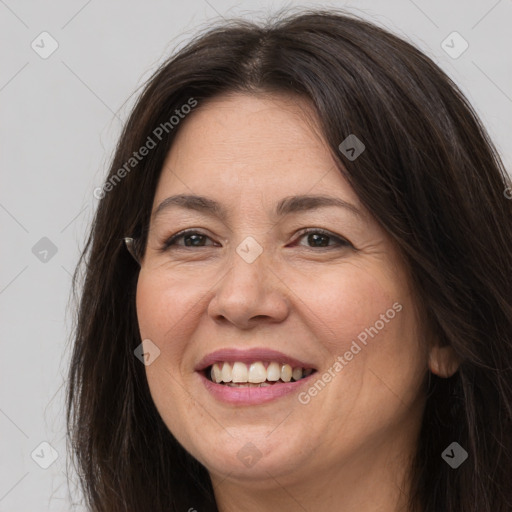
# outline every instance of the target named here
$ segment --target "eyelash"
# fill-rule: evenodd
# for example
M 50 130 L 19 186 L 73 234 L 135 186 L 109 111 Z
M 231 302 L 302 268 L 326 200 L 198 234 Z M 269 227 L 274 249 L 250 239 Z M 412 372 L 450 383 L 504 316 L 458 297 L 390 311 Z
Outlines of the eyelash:
M 164 242 L 160 248 L 161 252 L 165 252 L 169 250 L 174 246 L 176 241 L 188 235 L 200 235 L 209 238 L 209 236 L 194 229 L 190 229 L 179 232 L 173 235 Z M 344 238 L 334 235 L 328 231 L 318 228 L 310 228 L 300 233 L 299 238 L 309 234 L 320 234 L 338 241 L 338 247 L 354 247 L 351 243 Z M 319 247 L 316 249 L 330 250 L 333 246 L 328 246 L 326 247 Z M 195 247 L 177 246 L 186 249 L 194 248 Z M 315 247 L 310 247 L 311 249 L 315 249 Z

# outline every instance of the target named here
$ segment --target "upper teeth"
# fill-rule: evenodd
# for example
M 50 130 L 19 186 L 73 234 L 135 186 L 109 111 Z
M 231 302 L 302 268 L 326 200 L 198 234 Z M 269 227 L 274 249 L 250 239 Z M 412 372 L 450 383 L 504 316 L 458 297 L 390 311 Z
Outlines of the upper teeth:
M 269 362 L 267 369 L 263 363 L 260 361 L 248 365 L 242 362 L 236 362 L 232 364 L 228 362 L 218 363 L 213 364 L 211 371 L 211 380 L 217 383 L 227 383 L 231 382 L 238 383 L 262 383 L 266 381 L 277 381 L 280 379 L 285 382 L 289 382 L 292 378 L 296 381 L 312 373 L 312 369 L 305 370 L 301 367 L 292 368 L 289 364 L 282 364 L 275 362 Z

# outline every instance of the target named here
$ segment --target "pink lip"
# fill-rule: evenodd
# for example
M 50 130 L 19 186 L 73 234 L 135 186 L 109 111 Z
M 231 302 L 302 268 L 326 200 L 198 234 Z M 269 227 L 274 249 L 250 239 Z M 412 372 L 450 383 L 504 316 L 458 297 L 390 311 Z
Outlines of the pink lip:
M 296 382 L 292 382 L 276 384 L 264 387 L 255 387 L 237 388 L 215 383 L 207 379 L 203 372 L 199 372 L 198 375 L 206 388 L 217 400 L 239 406 L 248 405 L 255 405 L 268 402 L 297 391 L 305 384 L 309 384 L 310 380 L 318 372 L 314 372 L 310 375 Z
M 289 364 L 292 368 L 299 367 L 306 369 L 317 369 L 312 365 L 286 355 L 280 352 L 271 349 L 259 348 L 241 350 L 243 349 L 228 348 L 230 349 L 221 349 L 213 352 L 207 355 L 196 365 L 195 370 L 199 372 L 203 370 L 217 362 L 236 362 L 236 361 L 248 363 L 259 361 L 274 361 L 283 364 Z

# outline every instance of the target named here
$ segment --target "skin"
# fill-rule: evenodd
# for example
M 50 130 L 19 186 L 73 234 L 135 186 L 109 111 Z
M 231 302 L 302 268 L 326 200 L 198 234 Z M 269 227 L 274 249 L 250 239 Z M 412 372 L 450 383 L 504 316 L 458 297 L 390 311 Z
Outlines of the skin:
M 160 347 L 160 356 L 145 368 L 152 398 L 165 424 L 183 446 L 209 470 L 220 512 L 255 511 L 329 510 L 386 512 L 406 510 L 409 462 L 416 446 L 425 400 L 422 383 L 429 368 L 444 377 L 456 370 L 449 349 L 436 348 L 422 328 L 405 266 L 389 236 L 367 212 L 339 170 L 317 127 L 315 114 L 304 99 L 289 96 L 235 94 L 220 96 L 201 104 L 182 123 L 165 162 L 154 198 L 153 212 L 163 199 L 178 193 L 203 195 L 222 203 L 229 213 L 225 222 L 208 214 L 173 207 L 151 221 L 147 250 L 140 271 L 137 290 L 137 311 L 141 337 Z M 312 364 L 323 375 L 367 327 L 373 326 L 397 302 L 402 308 L 308 404 L 300 403 L 296 392 L 263 405 L 237 407 L 214 400 L 193 369 L 204 355 L 221 348 L 269 347 Z M 272 211 L 281 198 L 297 194 L 323 194 L 338 197 L 358 208 L 360 217 L 338 206 L 274 217 Z M 191 227 L 208 236 L 198 246 L 184 247 L 184 238 L 166 252 L 158 250 L 169 236 Z M 234 250 L 249 235 L 259 242 L 264 252 L 250 264 Z M 236 455 L 249 441 L 257 448 L 260 459 L 248 468 Z M 321 227 L 333 235 L 316 243 L 300 230 Z M 336 236 L 348 240 L 354 247 L 338 246 Z

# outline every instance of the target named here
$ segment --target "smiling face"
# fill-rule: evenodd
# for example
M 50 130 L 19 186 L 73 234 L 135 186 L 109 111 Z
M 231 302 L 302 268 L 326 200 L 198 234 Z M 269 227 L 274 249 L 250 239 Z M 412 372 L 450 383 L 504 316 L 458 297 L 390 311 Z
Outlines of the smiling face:
M 238 94 L 216 98 L 200 105 L 184 122 L 167 157 L 155 195 L 149 236 L 137 286 L 137 313 L 142 340 L 149 339 L 160 349 L 160 355 L 146 369 L 151 395 L 164 422 L 181 444 L 208 469 L 214 481 L 231 472 L 231 478 L 253 483 L 274 477 L 282 484 L 306 481 L 312 476 L 333 475 L 344 465 L 356 475 L 400 453 L 407 453 L 416 440 L 423 404 L 421 386 L 426 370 L 424 335 L 420 330 L 407 274 L 394 246 L 382 228 L 372 219 L 342 175 L 313 124 L 305 121 L 305 112 L 315 119 L 304 100 L 282 96 L 257 96 Z M 207 355 L 221 349 L 257 349 L 275 350 L 316 370 L 308 379 L 291 384 L 276 384 L 259 389 L 230 387 L 208 381 L 197 368 Z M 218 203 L 218 209 L 184 207 L 184 199 L 159 207 L 166 198 L 178 195 L 196 195 Z M 325 196 L 332 204 L 322 206 L 313 200 L 289 201 L 292 196 Z M 270 358 L 236 355 L 231 360 L 272 362 Z M 167 240 L 173 235 L 188 229 L 194 230 L 164 249 Z M 242 404 L 228 401 L 234 393 L 255 399 Z M 280 396 L 273 390 L 280 386 L 288 391 Z M 267 391 L 266 400 L 254 398 Z

